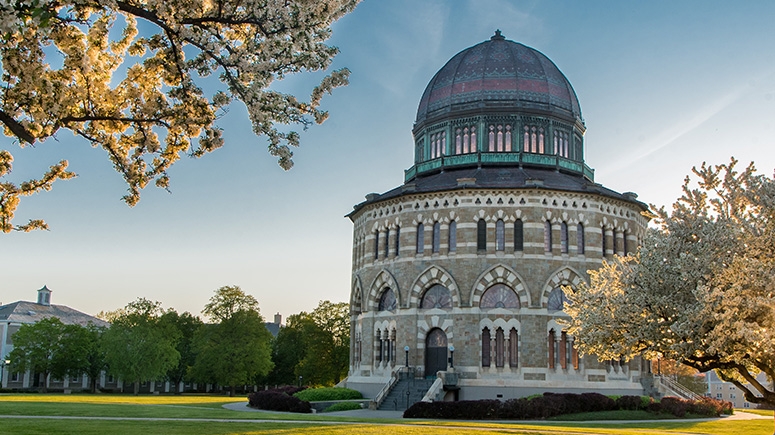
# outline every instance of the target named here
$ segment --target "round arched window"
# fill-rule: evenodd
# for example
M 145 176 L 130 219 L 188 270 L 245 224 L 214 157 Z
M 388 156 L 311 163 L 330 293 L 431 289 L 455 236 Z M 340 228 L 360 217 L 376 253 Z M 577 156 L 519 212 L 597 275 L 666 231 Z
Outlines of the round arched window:
M 436 284 L 429 289 L 424 295 L 421 304 L 421 308 L 427 309 L 432 308 L 452 308 L 452 300 L 451 295 L 448 289 L 442 285 Z
M 394 292 L 389 288 L 383 292 L 381 297 L 380 297 L 378 309 L 380 311 L 395 311 L 397 307 L 397 301 Z
M 563 291 L 559 286 L 550 292 L 547 303 L 547 307 L 548 311 L 560 311 L 564 309 L 564 305 L 569 302 Z
M 485 291 L 480 301 L 480 308 L 509 308 L 520 309 L 520 302 L 516 293 L 509 287 L 503 284 L 495 284 Z

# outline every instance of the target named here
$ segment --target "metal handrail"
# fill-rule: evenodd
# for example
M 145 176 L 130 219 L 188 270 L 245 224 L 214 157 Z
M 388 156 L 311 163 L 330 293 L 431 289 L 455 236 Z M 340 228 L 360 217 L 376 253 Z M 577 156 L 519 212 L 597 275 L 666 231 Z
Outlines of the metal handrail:
M 658 375 L 654 375 L 654 377 L 661 386 L 667 390 L 684 399 L 694 400 L 698 400 L 701 396 L 682 385 L 671 378 L 664 376 Z
M 398 374 L 394 370 L 391 374 L 390 380 L 385 384 L 372 401 L 376 410 L 380 406 L 386 397 L 398 381 Z

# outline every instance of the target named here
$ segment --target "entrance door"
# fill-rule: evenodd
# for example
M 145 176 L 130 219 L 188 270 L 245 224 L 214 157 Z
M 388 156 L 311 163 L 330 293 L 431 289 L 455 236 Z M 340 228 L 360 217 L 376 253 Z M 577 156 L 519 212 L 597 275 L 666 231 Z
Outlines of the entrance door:
M 426 338 L 426 350 L 425 373 L 426 378 L 435 378 L 438 371 L 445 371 L 447 368 L 447 338 L 445 333 L 439 328 L 433 328 L 428 334 Z

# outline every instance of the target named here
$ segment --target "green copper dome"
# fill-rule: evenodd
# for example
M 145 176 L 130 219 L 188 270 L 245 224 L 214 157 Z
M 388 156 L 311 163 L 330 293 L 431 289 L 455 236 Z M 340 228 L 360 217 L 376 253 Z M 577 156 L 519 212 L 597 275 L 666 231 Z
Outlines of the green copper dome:
M 516 42 L 507 40 L 498 31 L 488 40 L 461 51 L 446 63 L 431 79 L 421 98 L 413 131 L 415 142 L 415 165 L 406 172 L 406 181 L 448 169 L 470 166 L 530 167 L 552 169 L 593 179 L 593 171 L 584 164 L 583 136 L 585 128 L 578 99 L 569 81 L 551 60 L 539 51 Z

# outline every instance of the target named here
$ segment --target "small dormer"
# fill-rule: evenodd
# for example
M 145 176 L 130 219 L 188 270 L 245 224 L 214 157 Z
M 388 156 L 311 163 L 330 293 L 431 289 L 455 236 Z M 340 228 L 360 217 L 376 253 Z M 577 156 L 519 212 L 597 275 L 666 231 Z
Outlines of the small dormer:
M 44 287 L 38 290 L 37 304 L 41 305 L 48 306 L 50 305 L 51 297 L 51 290 L 49 290 L 44 284 Z

